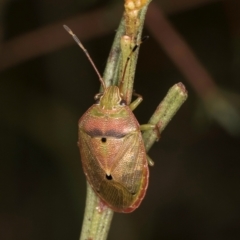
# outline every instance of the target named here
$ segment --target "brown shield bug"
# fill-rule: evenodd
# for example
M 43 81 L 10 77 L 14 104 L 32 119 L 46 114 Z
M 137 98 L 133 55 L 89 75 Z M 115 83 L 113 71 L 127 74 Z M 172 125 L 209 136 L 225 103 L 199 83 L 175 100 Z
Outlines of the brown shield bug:
M 137 99 L 129 105 L 126 105 L 121 92 L 121 87 L 113 86 L 106 87 L 104 82 L 87 51 L 73 32 L 66 26 L 64 27 L 84 51 L 98 75 L 104 91 L 95 96 L 96 103 L 88 109 L 80 119 L 78 125 L 78 143 L 84 172 L 90 185 L 103 202 L 113 210 L 117 212 L 129 213 L 135 210 L 140 204 L 145 195 L 148 184 L 149 173 L 148 164 L 153 165 L 152 160 L 147 156 L 142 137 L 141 131 L 153 129 L 157 126 L 148 124 L 140 126 L 132 111 L 139 105 L 142 100 L 141 96 L 137 94 Z

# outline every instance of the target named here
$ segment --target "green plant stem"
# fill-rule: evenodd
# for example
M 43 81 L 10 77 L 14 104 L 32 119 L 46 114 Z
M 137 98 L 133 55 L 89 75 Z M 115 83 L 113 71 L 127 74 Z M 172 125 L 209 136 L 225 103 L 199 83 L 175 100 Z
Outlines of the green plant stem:
M 174 85 L 174 86 L 170 88 L 167 94 L 160 104 L 159 104 L 154 113 L 150 119 L 148 123 L 152 124 L 153 125 L 157 125 L 160 133 L 164 130 L 167 125 L 178 110 L 186 100 L 188 95 L 184 85 L 181 82 Z M 143 138 L 145 146 L 147 153 L 158 138 L 158 134 L 157 134 L 156 130 L 148 130 L 143 133 Z
M 139 52 L 140 46 L 139 46 L 131 57 L 129 61 L 128 67 L 127 67 L 124 79 L 124 83 L 122 88 L 121 91 L 123 94 L 124 99 L 128 105 L 131 103 L 133 89 L 135 74 L 137 61 Z M 139 12 L 138 18 L 138 22 L 136 34 L 132 40 L 131 45 L 133 48 L 136 44 L 139 45 L 141 41 L 142 37 L 142 32 L 144 24 L 146 13 L 149 5 L 152 0 L 148 0 L 145 5 Z M 129 50 L 127 45 L 126 47 L 125 45 L 126 49 L 120 49 L 122 50 L 122 54 L 120 55 L 122 62 L 121 60 L 122 65 L 120 65 L 120 70 L 119 72 L 118 85 L 122 79 L 123 70 L 126 62 L 126 60 L 129 56 L 128 54 L 124 56 L 124 52 L 129 54 Z M 123 20 L 125 24 L 125 20 L 123 17 L 122 22 Z M 124 28 L 125 30 L 125 26 L 123 23 Z
M 101 209 L 99 209 L 100 201 L 98 197 L 94 192 L 89 184 L 87 182 L 87 191 L 86 204 L 83 223 L 82 231 L 81 233 L 80 240 L 90 240 L 88 239 L 96 240 L 94 239 L 101 240 L 105 240 L 107 237 L 111 222 L 113 215 L 113 211 L 109 208 L 105 206 Z

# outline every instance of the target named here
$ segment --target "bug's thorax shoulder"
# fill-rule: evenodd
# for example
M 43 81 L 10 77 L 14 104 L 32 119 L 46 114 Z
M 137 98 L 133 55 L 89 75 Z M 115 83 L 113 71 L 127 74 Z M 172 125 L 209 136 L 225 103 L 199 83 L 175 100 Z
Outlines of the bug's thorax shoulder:
M 99 128 L 103 129 L 112 128 L 125 129 L 125 131 L 130 131 L 139 130 L 139 124 L 137 120 L 128 105 L 122 104 L 122 98 L 120 94 L 119 88 L 115 86 L 109 86 L 104 92 L 100 98 L 98 103 L 91 106 L 79 120 L 79 127 L 82 129 Z
M 117 86 L 108 86 L 110 87 L 106 88 L 102 94 L 101 93 L 96 95 L 97 103 L 92 105 L 85 113 L 80 120 L 91 117 L 104 118 L 112 118 L 110 117 L 119 118 L 128 118 L 132 116 L 134 116 L 132 112 L 129 107 L 125 104 L 121 95 L 120 90 Z

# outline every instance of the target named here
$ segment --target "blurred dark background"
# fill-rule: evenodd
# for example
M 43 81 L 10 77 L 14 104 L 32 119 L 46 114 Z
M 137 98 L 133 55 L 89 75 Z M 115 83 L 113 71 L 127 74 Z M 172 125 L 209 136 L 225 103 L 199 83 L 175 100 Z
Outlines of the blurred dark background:
M 93 96 L 98 92 L 99 86 L 98 78 L 84 54 L 62 27 L 62 23 L 68 23 L 82 40 L 95 62 L 100 72 L 103 72 L 118 23 L 120 21 L 122 8 L 111 13 L 112 1 L 102 0 L 81 1 L 53 0 L 5 0 L 0 2 L 0 35 L 1 39 L 0 54 L 0 240 L 7 240 L 78 240 L 84 212 L 86 184 L 82 169 L 77 144 L 77 125 L 79 117 L 94 103 Z M 144 102 L 134 111 L 140 123 L 146 123 L 160 101 L 172 85 L 181 81 L 186 87 L 189 93 L 189 98 L 163 133 L 160 141 L 154 145 L 149 154 L 155 162 L 155 166 L 150 169 L 150 184 L 145 199 L 139 208 L 131 214 L 115 214 L 108 239 L 121 240 L 159 239 L 164 240 L 216 240 L 240 240 L 240 159 L 239 154 L 240 144 L 238 130 L 230 131 L 217 121 L 205 109 L 202 100 L 196 93 L 191 84 L 175 66 L 163 49 L 146 28 L 143 35 L 150 35 L 150 40 L 142 45 L 136 75 L 135 90 L 144 96 Z M 236 0 L 220 1 L 208 0 L 153 0 L 160 6 L 176 30 L 180 34 L 214 80 L 215 84 L 224 92 L 223 96 L 239 115 L 240 96 L 240 2 Z M 70 19 L 75 16 L 87 15 L 99 9 L 110 9 L 108 14 L 112 14 L 112 26 L 99 33 L 97 23 L 91 23 L 86 31 L 77 28 L 78 22 L 72 27 Z M 220 115 L 228 116 L 228 112 L 221 111 Z M 30 33 L 37 33 L 31 39 Z

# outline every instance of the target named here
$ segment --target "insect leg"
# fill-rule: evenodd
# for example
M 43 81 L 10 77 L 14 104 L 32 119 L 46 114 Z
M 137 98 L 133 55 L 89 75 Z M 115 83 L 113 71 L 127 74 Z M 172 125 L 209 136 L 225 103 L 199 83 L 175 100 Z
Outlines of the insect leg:
M 154 162 L 147 154 L 147 159 L 149 167 L 150 166 L 154 166 Z
M 123 81 L 124 83 L 124 81 L 127 68 L 127 67 L 132 55 L 136 50 L 143 42 L 149 38 L 149 36 L 145 36 L 140 40 L 142 41 L 140 41 L 134 46 L 129 55 L 127 58 L 125 65 L 123 69 L 123 71 L 122 78 L 120 83 L 120 87 L 119 87 L 122 93 Z
M 160 132 L 158 126 L 153 124 L 142 124 L 144 125 L 140 125 L 140 130 L 143 131 L 151 130 L 155 130 L 157 136 L 157 140 L 156 140 L 157 142 L 160 138 Z
M 143 99 L 141 95 L 136 93 L 133 93 L 133 95 L 137 96 L 137 99 L 132 102 L 129 106 L 132 111 L 141 103 Z

